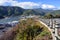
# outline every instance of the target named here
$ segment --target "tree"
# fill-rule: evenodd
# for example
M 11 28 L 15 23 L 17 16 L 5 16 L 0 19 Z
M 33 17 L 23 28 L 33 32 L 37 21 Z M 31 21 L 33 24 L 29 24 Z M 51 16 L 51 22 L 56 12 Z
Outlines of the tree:
M 49 18 L 47 19 L 53 18 L 55 17 L 51 14 L 49 13 L 45 15 L 44 18 Z
M 56 14 L 55 17 L 56 18 L 60 18 L 60 14 Z

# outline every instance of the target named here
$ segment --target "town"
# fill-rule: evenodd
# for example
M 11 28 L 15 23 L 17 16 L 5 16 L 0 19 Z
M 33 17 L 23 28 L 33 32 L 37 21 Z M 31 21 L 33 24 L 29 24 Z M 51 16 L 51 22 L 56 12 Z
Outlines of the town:
M 58 19 L 54 18 L 56 19 L 43 19 L 38 16 L 34 16 L 36 15 L 32 16 L 31 15 L 29 16 L 22 16 L 18 19 L 23 20 L 25 20 L 27 18 L 37 18 L 37 20 L 40 20 L 43 24 L 44 22 L 43 26 L 44 24 L 48 26 L 48 28 L 50 28 L 53 38 L 53 40 L 59 40 L 60 38 L 60 19 L 56 18 Z M 4 22 L 0 23 L 0 40 L 4 38 L 2 37 L 6 37 L 7 38 L 6 36 L 8 35 L 6 34 L 11 34 L 10 31 L 15 29 L 16 31 L 17 27 L 16 25 L 20 22 L 17 20 L 12 20 L 14 21 L 3 23 Z M 8 18 L 4 20 L 6 20 L 6 21 L 10 18 Z M 2 20 L 3 20 L 3 19 L 2 18 Z M 9 21 L 10 21 L 10 20 L 9 19 Z M 10 36 L 11 35 L 9 35 L 9 36 Z

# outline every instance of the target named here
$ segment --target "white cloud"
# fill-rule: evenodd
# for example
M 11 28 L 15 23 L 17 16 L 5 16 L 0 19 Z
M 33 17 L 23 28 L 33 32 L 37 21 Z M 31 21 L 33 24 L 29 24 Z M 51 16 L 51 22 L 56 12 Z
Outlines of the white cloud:
M 52 5 L 44 4 L 43 4 L 40 6 L 44 9 L 55 9 L 56 7 Z
M 21 2 L 13 1 L 11 5 L 13 6 L 17 6 L 27 9 L 37 8 L 41 8 L 40 7 L 44 9 L 55 9 L 56 7 L 54 5 L 44 4 L 31 2 Z
M 0 0 L 0 5 L 4 5 L 6 2 L 9 3 L 10 3 L 11 6 L 18 6 L 26 9 L 30 9 L 35 8 L 41 6 L 37 3 L 31 2 L 20 2 L 13 0 Z M 9 4 L 7 4 L 7 5 L 8 5 Z
M 0 5 L 4 5 L 6 2 L 10 3 L 14 0 L 0 0 Z
M 23 8 L 30 9 L 41 6 L 37 3 L 31 2 L 20 2 L 20 3 L 15 1 L 15 2 L 12 3 L 12 6 L 18 6 Z
M 38 3 L 30 2 L 20 2 L 13 0 L 0 0 L 0 5 L 7 5 L 7 6 L 9 5 L 4 3 L 9 3 L 11 7 L 12 6 L 18 6 L 26 9 L 30 9 L 34 8 L 39 7 L 39 4 Z
M 26 9 L 38 8 L 42 7 L 40 8 L 47 9 L 55 9 L 56 7 L 52 5 L 46 4 L 37 3 L 33 2 L 20 2 L 13 0 L 0 0 L 0 5 L 4 5 L 6 2 L 10 4 L 10 6 L 18 6 L 23 8 Z

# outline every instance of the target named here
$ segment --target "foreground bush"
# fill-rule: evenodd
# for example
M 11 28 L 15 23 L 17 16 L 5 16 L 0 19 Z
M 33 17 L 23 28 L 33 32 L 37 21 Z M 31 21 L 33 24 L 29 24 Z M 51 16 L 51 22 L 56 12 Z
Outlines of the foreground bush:
M 42 39 L 47 40 L 52 40 L 52 37 L 50 31 L 47 29 L 49 28 L 47 28 L 39 22 L 37 21 L 35 20 L 37 19 L 29 19 L 25 20 L 21 20 L 19 24 L 18 23 L 19 27 L 19 30 L 18 28 L 17 34 L 14 40 L 44 40 Z

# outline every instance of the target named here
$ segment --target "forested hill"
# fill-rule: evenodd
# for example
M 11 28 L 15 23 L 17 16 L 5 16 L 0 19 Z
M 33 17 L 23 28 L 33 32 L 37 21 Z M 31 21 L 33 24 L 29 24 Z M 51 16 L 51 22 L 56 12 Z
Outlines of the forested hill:
M 44 16 L 44 15 L 49 13 L 55 15 L 56 14 L 60 14 L 60 10 L 52 10 L 39 8 L 33 9 L 24 9 L 20 7 L 14 6 L 0 6 L 0 19 L 3 18 L 12 16 L 25 15 L 31 15 L 29 14 L 33 15 L 37 15 Z
M 51 10 L 45 10 L 41 8 L 33 9 L 24 9 L 20 7 L 12 6 L 0 6 L 0 16 L 7 17 L 7 16 L 11 16 L 22 15 L 22 14 L 26 15 L 27 13 L 27 15 L 31 14 L 38 15 L 45 15 L 46 11 L 47 12 Z
M 53 14 L 60 15 L 60 10 L 56 10 L 49 13 L 51 14 L 55 15 Z
M 23 15 L 30 15 L 28 14 L 37 15 L 44 16 L 46 13 L 51 12 L 54 10 L 45 9 L 39 8 L 35 8 L 37 9 L 28 9 L 23 12 Z
M 0 16 L 3 17 L 7 17 L 12 16 L 21 15 L 23 12 L 25 10 L 19 7 L 9 6 L 0 6 Z

